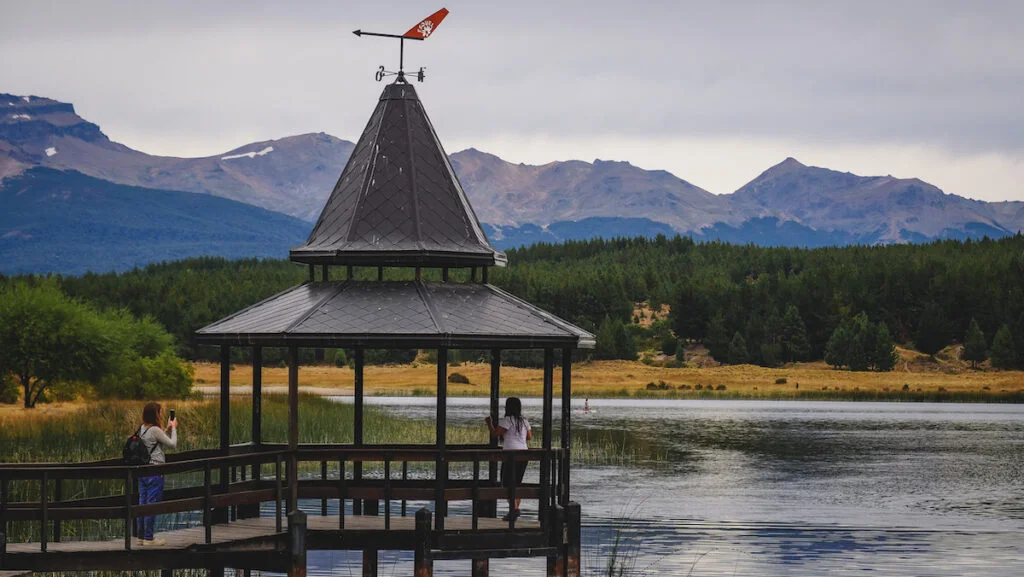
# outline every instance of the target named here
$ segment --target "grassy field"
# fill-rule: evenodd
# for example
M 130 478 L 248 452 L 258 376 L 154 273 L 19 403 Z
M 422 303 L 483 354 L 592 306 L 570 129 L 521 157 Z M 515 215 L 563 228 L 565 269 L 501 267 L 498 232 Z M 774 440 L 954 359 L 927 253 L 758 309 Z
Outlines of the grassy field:
M 882 373 L 835 370 L 820 361 L 782 368 L 766 368 L 750 365 L 691 368 L 667 368 L 626 361 L 596 361 L 573 365 L 573 394 L 574 398 L 631 397 L 782 399 L 1002 401 L 1024 401 L 1024 371 L 968 370 L 946 373 L 919 360 L 901 364 L 898 370 Z M 369 395 L 435 395 L 436 371 L 434 365 L 419 365 L 365 367 L 365 385 Z M 300 386 L 316 394 L 351 394 L 353 379 L 352 369 L 329 366 L 304 366 L 299 369 Z M 502 366 L 501 396 L 541 396 L 543 375 L 541 370 Z M 460 373 L 469 379 L 469 384 L 448 383 L 448 395 L 487 396 L 489 392 L 489 364 L 464 364 L 449 368 L 449 374 Z M 200 362 L 196 367 L 197 386 L 219 387 L 219 365 Z M 287 368 L 263 368 L 264 390 L 279 390 L 287 384 Z M 235 365 L 231 373 L 232 386 L 241 391 L 248 390 L 252 375 L 251 366 Z M 560 385 L 560 370 L 555 370 L 556 395 Z

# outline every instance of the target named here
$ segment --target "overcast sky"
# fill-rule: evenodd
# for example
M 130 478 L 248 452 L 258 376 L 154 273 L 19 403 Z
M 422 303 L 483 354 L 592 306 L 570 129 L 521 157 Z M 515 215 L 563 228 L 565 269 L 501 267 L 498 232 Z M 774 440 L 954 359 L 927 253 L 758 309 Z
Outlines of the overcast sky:
M 74 103 L 80 115 L 100 125 L 112 139 L 152 154 L 191 156 L 214 155 L 250 142 L 321 130 L 352 141 L 358 137 L 382 87 L 372 79 L 377 66 L 397 67 L 396 41 L 353 36 L 352 29 L 401 33 L 443 5 L 452 12 L 430 39 L 407 46 L 406 68 L 427 67 L 427 81 L 417 89 L 448 152 L 472 146 L 512 161 L 536 164 L 568 159 L 626 160 L 647 169 L 665 169 L 714 193 L 730 193 L 788 155 L 813 165 L 864 174 L 923 178 L 951 193 L 988 200 L 1024 200 L 1024 1 L 980 1 L 636 2 L 596 0 L 574 2 L 450 0 L 369 2 L 324 1 L 92 1 L 0 0 L 0 92 L 45 96 Z

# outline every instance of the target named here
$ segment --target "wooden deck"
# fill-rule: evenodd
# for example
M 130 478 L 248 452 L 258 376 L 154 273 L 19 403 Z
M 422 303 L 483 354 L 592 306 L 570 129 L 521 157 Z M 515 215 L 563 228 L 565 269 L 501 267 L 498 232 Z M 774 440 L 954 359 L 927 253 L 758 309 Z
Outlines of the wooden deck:
M 5 559 L 6 566 L 45 571 L 80 563 L 83 567 L 136 569 L 205 567 L 214 559 L 223 565 L 245 568 L 250 563 L 255 567 L 281 570 L 286 568 L 288 534 L 286 524 L 282 533 L 276 532 L 276 519 L 263 517 L 236 521 L 212 527 L 211 543 L 206 543 L 205 528 L 201 526 L 156 533 L 160 544 L 140 545 L 137 539 L 132 539 L 132 551 L 125 551 L 123 537 L 102 541 L 65 541 L 48 543 L 47 552 L 43 553 L 39 542 L 8 543 Z M 389 530 L 385 530 L 385 518 L 380 516 L 346 515 L 344 531 L 339 530 L 339 516 L 311 516 L 307 517 L 306 547 L 310 550 L 362 550 L 379 547 L 381 543 L 389 543 L 388 548 L 411 549 L 415 547 L 415 517 L 391 517 Z M 515 530 L 510 532 L 507 522 L 493 518 L 478 518 L 478 530 L 473 530 L 471 517 L 453 516 L 445 519 L 446 531 L 437 538 L 447 540 L 457 548 L 475 549 L 488 548 L 494 542 L 512 537 L 530 546 L 527 553 L 540 554 L 544 536 L 538 520 L 518 519 Z M 14 577 L 24 572 L 0 572 L 0 577 Z

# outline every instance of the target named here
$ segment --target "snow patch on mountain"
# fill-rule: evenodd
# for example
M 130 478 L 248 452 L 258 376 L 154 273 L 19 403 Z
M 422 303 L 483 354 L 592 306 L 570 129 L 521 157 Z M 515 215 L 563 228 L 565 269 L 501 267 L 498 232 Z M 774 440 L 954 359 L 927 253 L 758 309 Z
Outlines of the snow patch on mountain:
M 268 154 L 274 150 L 273 146 L 269 146 L 257 152 L 252 152 L 244 153 L 233 155 L 228 155 L 220 158 L 223 160 L 228 160 L 237 159 L 245 157 L 252 159 L 258 156 L 263 156 Z
M 27 114 L 15 114 L 10 117 L 15 120 L 31 120 L 31 116 Z
M 47 157 L 51 157 L 57 154 L 57 150 L 56 147 L 49 147 L 45 149 L 45 153 Z

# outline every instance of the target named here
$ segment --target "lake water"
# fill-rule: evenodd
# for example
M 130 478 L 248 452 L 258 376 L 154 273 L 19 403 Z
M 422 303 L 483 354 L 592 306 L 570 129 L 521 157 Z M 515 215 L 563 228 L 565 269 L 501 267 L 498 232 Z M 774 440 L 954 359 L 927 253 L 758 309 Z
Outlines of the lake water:
M 583 506 L 584 574 L 599 574 L 616 537 L 634 574 L 714 576 L 819 576 L 823 575 L 1024 576 L 1024 405 L 741 401 L 595 400 L 590 415 L 574 404 L 573 430 L 584 434 L 613 436 L 651 448 L 664 458 L 627 467 L 573 467 L 573 498 Z M 310 575 L 359 575 L 358 553 L 310 553 Z M 368 398 L 398 414 L 416 418 L 434 418 L 434 405 L 429 398 Z M 480 423 L 487 410 L 487 399 L 449 399 L 448 420 L 454 423 Z M 532 560 L 492 560 L 492 575 L 544 575 L 545 561 Z M 411 575 L 411 559 L 405 554 L 381 554 L 380 574 Z M 468 575 L 469 561 L 435 563 L 436 575 Z M 540 400 L 524 399 L 524 414 L 539 426 Z

